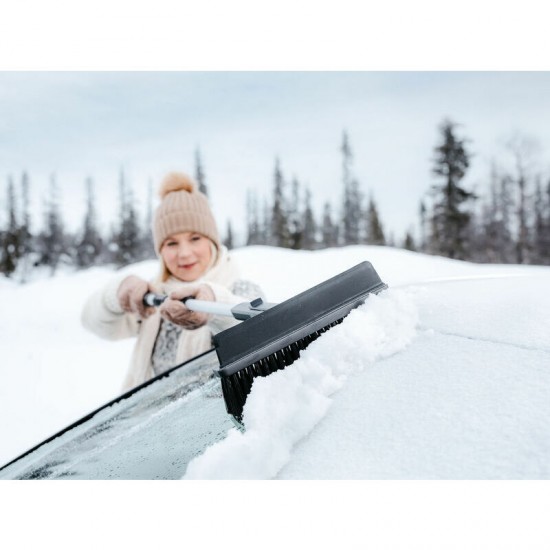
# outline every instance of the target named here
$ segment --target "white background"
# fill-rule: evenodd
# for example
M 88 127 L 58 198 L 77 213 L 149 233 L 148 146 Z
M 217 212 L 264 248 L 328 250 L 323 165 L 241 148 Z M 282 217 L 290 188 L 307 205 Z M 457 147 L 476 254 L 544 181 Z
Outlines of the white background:
M 542 2 L 408 2 L 299 2 L 281 1 L 276 3 L 204 1 L 200 3 L 107 1 L 83 2 L 22 0 L 3 7 L 0 22 L 0 52 L 2 69 L 97 69 L 251 70 L 412 69 L 456 70 L 463 69 L 547 69 L 547 19 Z M 424 548 L 547 548 L 548 483 L 498 483 L 214 483 L 7 483 L 1 485 L 2 535 L 7 547 L 106 548 L 188 545 L 205 548 Z M 160 501 L 166 504 L 160 517 L 153 513 Z

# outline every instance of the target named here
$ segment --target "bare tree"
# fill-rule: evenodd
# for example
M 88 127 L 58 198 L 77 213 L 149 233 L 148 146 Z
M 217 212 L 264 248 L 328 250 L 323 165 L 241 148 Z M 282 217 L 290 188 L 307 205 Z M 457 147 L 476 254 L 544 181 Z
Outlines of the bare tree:
M 533 158 L 534 154 L 538 148 L 537 142 L 533 139 L 520 134 L 515 134 L 507 143 L 507 147 L 513 156 L 515 165 L 515 173 L 512 177 L 516 186 L 517 194 L 517 211 L 516 262 L 520 264 L 529 262 L 531 251 L 531 235 L 530 222 L 529 217 L 532 210 L 530 207 L 531 197 L 531 172 L 533 168 Z

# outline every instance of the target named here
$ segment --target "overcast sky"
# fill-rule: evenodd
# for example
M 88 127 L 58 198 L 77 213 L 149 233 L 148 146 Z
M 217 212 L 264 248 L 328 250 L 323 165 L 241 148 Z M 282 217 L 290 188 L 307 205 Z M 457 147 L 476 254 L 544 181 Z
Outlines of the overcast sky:
M 84 179 L 90 175 L 96 182 L 101 222 L 110 223 L 116 210 L 118 173 L 123 168 L 143 204 L 149 180 L 156 186 L 164 174 L 172 169 L 194 173 L 194 150 L 200 147 L 213 206 L 223 234 L 227 218 L 232 218 L 238 230 L 244 227 L 246 190 L 254 187 L 262 197 L 270 193 L 275 156 L 279 158 L 286 178 L 296 177 L 311 188 L 318 214 L 327 199 L 337 206 L 341 196 L 341 157 L 339 151 L 343 130 L 347 129 L 354 155 L 354 171 L 365 194 L 374 193 L 385 228 L 400 239 L 407 228 L 417 222 L 419 201 L 434 181 L 430 172 L 433 149 L 438 139 L 437 126 L 447 117 L 460 124 L 459 133 L 471 139 L 472 165 L 465 182 L 483 192 L 492 159 L 507 159 L 504 142 L 517 132 L 538 141 L 537 168 L 550 175 L 550 72 L 95 72 L 0 72 L 0 209 L 4 211 L 7 176 L 12 175 L 18 184 L 23 169 L 31 175 L 33 209 L 39 213 L 51 173 L 55 173 L 63 194 L 62 199 L 68 225 L 76 228 L 84 212 Z

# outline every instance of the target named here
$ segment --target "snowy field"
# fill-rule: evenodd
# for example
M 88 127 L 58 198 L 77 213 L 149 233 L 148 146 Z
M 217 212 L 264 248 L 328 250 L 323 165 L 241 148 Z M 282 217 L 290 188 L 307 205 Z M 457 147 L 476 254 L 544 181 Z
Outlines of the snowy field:
M 226 439 L 210 448 L 189 465 L 185 478 L 335 479 L 550 479 L 550 313 L 550 267 L 477 265 L 387 248 L 359 246 L 313 252 L 293 251 L 263 247 L 244 248 L 233 252 L 245 275 L 261 285 L 270 301 L 279 302 L 367 259 L 391 289 L 375 297 L 309 347 L 300 361 L 290 368 L 256 382 L 245 409 L 246 434 L 231 430 Z M 118 394 L 133 342 L 106 342 L 85 331 L 80 324 L 80 310 L 89 293 L 113 276 L 112 269 L 96 268 L 84 272 L 60 274 L 53 278 L 39 278 L 24 286 L 0 278 L 0 368 L 4 382 L 0 387 L 0 465 Z M 124 269 L 145 277 L 155 275 L 156 262 L 147 262 Z

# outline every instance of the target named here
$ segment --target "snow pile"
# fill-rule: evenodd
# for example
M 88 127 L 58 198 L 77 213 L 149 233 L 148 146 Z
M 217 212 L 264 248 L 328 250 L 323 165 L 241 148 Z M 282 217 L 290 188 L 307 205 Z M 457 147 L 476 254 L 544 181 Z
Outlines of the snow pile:
M 550 283 L 550 269 L 542 277 L 538 269 L 529 268 L 533 276 L 473 280 L 416 287 L 408 292 L 416 304 L 419 320 L 416 338 L 404 351 L 377 361 L 358 374 L 335 395 L 329 412 L 315 430 L 293 450 L 292 459 L 277 475 L 278 479 L 548 479 L 550 475 L 550 337 L 550 296 L 547 291 Z
M 189 466 L 188 478 L 374 479 L 550 479 L 550 314 L 550 267 L 478 265 L 383 247 L 354 246 L 313 252 L 254 247 L 231 251 L 242 272 L 261 286 L 269 300 L 278 303 L 367 259 L 391 288 L 349 315 L 346 321 L 316 340 L 294 365 L 265 379 L 257 379 L 245 410 L 246 434 L 231 430 L 227 440 L 209 449 Z M 85 331 L 80 322 L 81 307 L 89 294 L 119 273 L 110 268 L 96 268 L 76 273 L 60 272 L 53 278 L 40 279 L 36 272 L 30 284 L 19 285 L 0 277 L 0 419 L 0 466 L 119 394 L 134 340 L 106 342 Z M 122 271 L 152 278 L 157 268 L 155 261 L 130 266 Z
M 245 434 L 233 429 L 226 439 L 210 448 L 189 464 L 185 479 L 260 479 L 271 478 L 289 461 L 294 445 L 309 434 L 327 412 L 331 404 L 330 396 L 340 389 L 348 378 L 361 371 L 380 358 L 389 356 L 405 348 L 414 337 L 418 320 L 416 308 L 405 291 L 389 291 L 379 296 L 370 296 L 365 305 L 350 313 L 344 323 L 333 328 L 312 344 L 295 364 L 266 378 L 256 379 L 244 410 Z

